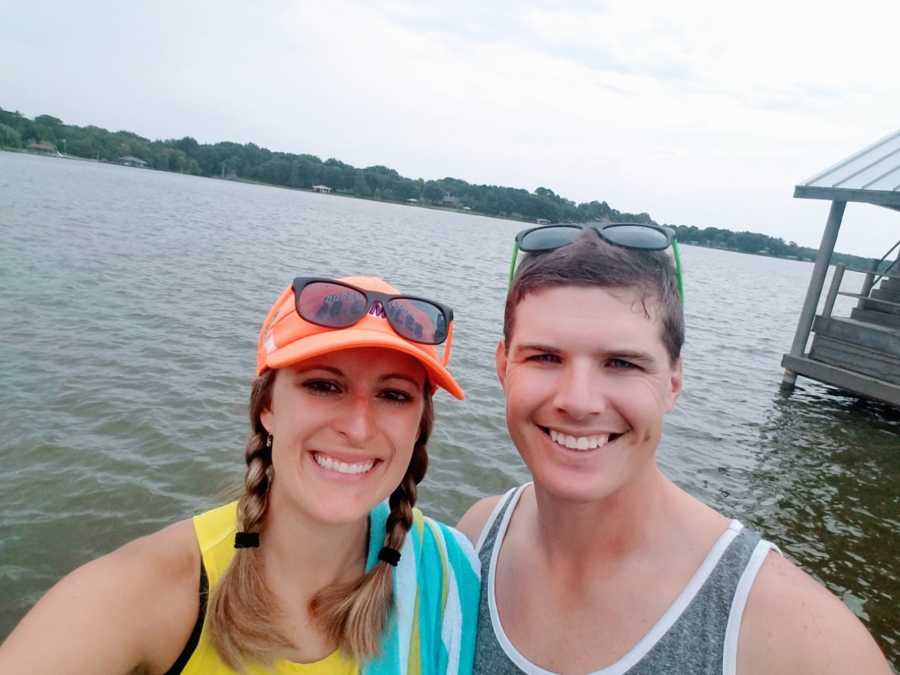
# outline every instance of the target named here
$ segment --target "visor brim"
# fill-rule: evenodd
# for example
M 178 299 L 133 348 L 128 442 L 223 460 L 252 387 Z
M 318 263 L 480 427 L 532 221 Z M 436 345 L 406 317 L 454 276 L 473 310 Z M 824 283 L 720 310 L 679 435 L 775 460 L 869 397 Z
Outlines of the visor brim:
M 275 369 L 290 366 L 315 357 L 334 352 L 358 348 L 382 348 L 397 351 L 413 357 L 425 367 L 433 384 L 442 388 L 459 400 L 464 400 L 465 394 L 461 387 L 442 363 L 413 344 L 395 335 L 383 331 L 366 329 L 357 325 L 346 329 L 328 331 L 315 335 L 311 335 L 275 350 L 266 356 L 266 367 Z

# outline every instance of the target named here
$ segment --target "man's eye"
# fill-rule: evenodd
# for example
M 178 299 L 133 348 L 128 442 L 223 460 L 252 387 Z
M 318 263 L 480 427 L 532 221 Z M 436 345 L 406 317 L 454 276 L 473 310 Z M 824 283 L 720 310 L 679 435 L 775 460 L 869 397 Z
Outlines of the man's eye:
M 530 356 L 526 359 L 529 361 L 551 363 L 559 363 L 560 359 L 558 355 L 554 354 L 546 353 L 541 353 Z
M 637 365 L 629 361 L 622 359 L 616 358 L 607 360 L 607 364 L 614 369 L 636 369 L 639 367 Z

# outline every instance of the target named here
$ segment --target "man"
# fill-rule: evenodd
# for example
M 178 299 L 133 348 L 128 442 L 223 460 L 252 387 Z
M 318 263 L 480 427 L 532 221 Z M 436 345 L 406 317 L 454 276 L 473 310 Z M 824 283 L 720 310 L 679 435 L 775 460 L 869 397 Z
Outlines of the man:
M 482 675 L 512 673 L 792 673 L 890 673 L 884 658 L 860 622 L 840 601 L 755 534 L 691 497 L 661 473 L 655 461 L 665 415 L 673 409 L 682 387 L 681 350 L 685 328 L 675 268 L 665 250 L 673 239 L 667 231 L 653 226 L 633 225 L 600 229 L 554 226 L 519 233 L 517 244 L 528 252 L 507 296 L 503 337 L 496 351 L 496 369 L 505 394 L 508 430 L 533 478 L 533 484 L 475 503 L 458 525 L 475 544 L 482 563 L 483 584 L 475 672 Z

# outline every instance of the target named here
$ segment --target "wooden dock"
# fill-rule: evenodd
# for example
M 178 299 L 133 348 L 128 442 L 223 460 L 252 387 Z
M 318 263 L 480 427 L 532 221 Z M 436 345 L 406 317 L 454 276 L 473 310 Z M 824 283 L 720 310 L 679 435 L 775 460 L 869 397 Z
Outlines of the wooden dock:
M 877 399 L 900 407 L 900 276 L 885 277 L 869 296 L 839 291 L 844 269 L 837 266 L 823 313 L 815 317 L 812 326 L 813 338 L 809 353 L 801 356 L 784 355 L 782 365 L 793 373 L 811 378 L 869 398 Z M 857 305 L 848 317 L 837 317 L 832 315 L 834 300 L 839 295 L 857 297 Z
M 845 268 L 840 265 L 836 267 L 822 313 L 815 315 L 847 202 L 865 202 L 900 211 L 900 131 L 868 147 L 795 188 L 795 197 L 831 200 L 831 208 L 790 353 L 783 355 L 784 387 L 791 390 L 799 374 L 868 398 L 872 398 L 900 407 L 900 249 L 900 240 L 889 250 L 867 275 L 860 293 L 840 291 Z M 838 296 L 851 296 L 858 301 L 848 318 L 832 316 L 834 304 Z M 806 349 L 811 332 L 813 337 L 808 353 Z M 895 261 L 890 258 L 896 249 L 898 253 Z

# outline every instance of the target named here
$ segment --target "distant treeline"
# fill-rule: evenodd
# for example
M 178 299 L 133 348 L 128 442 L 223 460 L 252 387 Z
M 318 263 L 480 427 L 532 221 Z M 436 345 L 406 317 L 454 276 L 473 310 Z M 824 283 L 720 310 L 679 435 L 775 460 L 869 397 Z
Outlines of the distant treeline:
M 202 144 L 189 137 L 154 142 L 129 131 L 112 132 L 95 126 L 81 127 L 67 124 L 52 115 L 39 115 L 32 120 L 20 114 L 0 109 L 0 147 L 61 154 L 104 161 L 134 164 L 161 170 L 252 181 L 294 188 L 310 189 L 314 186 L 325 186 L 338 193 L 380 200 L 459 209 L 487 215 L 538 222 L 632 222 L 655 223 L 648 213 L 623 213 L 609 206 L 605 201 L 573 202 L 542 186 L 533 191 L 492 185 L 474 185 L 453 177 L 436 180 L 410 179 L 383 165 L 357 168 L 333 158 L 323 161 L 314 155 L 277 152 L 249 143 L 220 142 L 215 144 Z M 816 250 L 762 234 L 670 224 L 683 243 L 814 261 Z M 836 253 L 833 260 L 857 269 L 870 269 L 874 260 Z
M 786 242 L 781 238 L 774 238 L 767 235 L 745 231 L 738 232 L 714 227 L 698 228 L 694 226 L 668 225 L 674 229 L 679 242 L 707 247 L 810 261 L 815 261 L 817 249 L 800 246 L 792 241 Z M 872 259 L 834 252 L 832 263 L 844 263 L 848 268 L 867 271 L 871 269 L 876 261 Z

